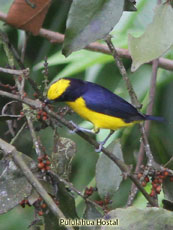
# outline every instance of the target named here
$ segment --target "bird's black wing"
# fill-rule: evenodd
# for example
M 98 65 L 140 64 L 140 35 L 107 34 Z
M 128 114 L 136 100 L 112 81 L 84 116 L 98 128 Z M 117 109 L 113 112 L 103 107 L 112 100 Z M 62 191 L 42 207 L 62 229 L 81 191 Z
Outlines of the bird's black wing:
M 137 120 L 144 120 L 146 116 L 144 116 L 138 112 L 136 108 L 126 101 L 120 97 L 105 88 L 95 84 L 91 83 L 90 82 L 87 86 L 87 90 L 85 92 L 82 96 L 85 101 L 87 107 L 92 110 L 100 113 L 120 118 L 122 118 L 124 121 L 129 122 Z

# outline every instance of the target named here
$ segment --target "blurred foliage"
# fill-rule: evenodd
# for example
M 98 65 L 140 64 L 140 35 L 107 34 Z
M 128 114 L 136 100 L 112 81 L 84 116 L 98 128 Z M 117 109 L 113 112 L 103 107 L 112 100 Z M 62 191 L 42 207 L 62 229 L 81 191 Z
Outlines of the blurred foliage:
M 60 77 L 67 76 L 88 80 L 100 84 L 121 96 L 129 101 L 129 97 L 121 76 L 111 56 L 106 55 L 83 50 L 75 52 L 66 59 L 62 56 L 61 52 L 62 44 L 52 44 L 47 40 L 38 36 L 36 37 L 29 35 L 27 44 L 25 60 L 25 66 L 31 68 L 31 77 L 39 84 L 41 89 L 44 89 L 42 68 L 44 57 L 48 57 L 49 69 L 49 80 L 50 82 Z M 172 103 L 173 93 L 172 89 L 173 85 L 173 73 L 159 68 L 158 72 L 156 97 L 154 105 L 154 115 L 162 116 L 166 118 L 167 122 L 163 124 L 152 123 L 149 135 L 149 139 L 154 157 L 159 163 L 164 165 L 172 156 L 173 142 L 173 123 L 171 122 L 173 115 L 173 108 Z M 98 155 L 90 145 L 75 134 L 70 134 L 67 128 L 61 127 L 58 130 L 60 136 L 72 139 L 77 144 L 77 152 L 73 160 L 72 171 L 70 178 L 76 188 L 80 190 L 84 190 L 86 186 L 95 186 L 95 169 Z M 153 10 L 157 4 L 156 0 L 149 1 L 141 0 L 137 0 L 137 12 L 124 12 L 119 22 L 111 33 L 113 36 L 113 41 L 116 47 L 127 48 L 127 36 L 129 32 L 134 36 L 142 34 L 147 26 L 152 21 L 153 15 Z M 145 112 L 148 104 L 148 90 L 150 85 L 150 81 L 152 68 L 148 64 L 141 66 L 134 74 L 130 73 L 131 60 L 123 60 L 131 81 L 137 94 L 139 99 L 143 105 L 142 112 Z M 114 136 L 115 139 L 121 137 L 122 148 L 125 162 L 131 164 L 135 167 L 136 157 L 140 143 L 140 135 L 138 125 L 118 131 Z M 20 207 L 0 216 L 0 230 L 25 230 L 33 219 L 33 212 L 32 208 L 22 209 Z M 57 0 L 59 1 L 53 1 L 45 20 L 43 27 L 55 31 L 64 33 L 66 20 L 71 1 Z M 111 208 L 121 207 L 126 204 L 130 188 L 131 182 L 127 180 L 121 184 L 120 188 L 115 194 L 112 200 Z M 18 150 L 35 158 L 32 140 L 29 133 L 28 129 L 24 129 L 22 133 L 22 138 L 18 138 L 15 145 Z M 12 44 L 20 51 L 21 45 L 26 35 L 21 31 L 4 24 L 1 28 L 6 31 Z M 41 131 L 41 138 L 49 154 L 51 154 L 50 149 L 52 149 L 53 136 L 49 127 Z M 10 143 L 12 137 L 8 131 L 8 126 L 4 121 L 0 120 L 0 136 Z M 88 127 L 88 122 L 85 122 L 75 114 L 65 117 L 73 121 L 78 124 Z M 1 83 L 14 85 L 14 82 L 10 76 L 0 73 Z M 80 198 L 77 203 L 77 211 L 79 216 L 82 216 L 85 206 L 83 201 Z M 7 61 L 3 51 L 2 46 L 0 46 L 0 66 L 6 66 Z M 28 95 L 33 98 L 33 90 L 28 83 L 25 88 Z M 0 98 L 0 109 L 8 102 L 8 98 Z M 103 140 L 105 135 L 105 130 L 96 136 L 96 140 Z M 172 58 L 172 49 L 164 55 L 168 58 Z M 138 197 L 138 201 L 141 205 L 144 201 Z M 16 131 L 21 127 L 19 122 Z M 0 0 L 1 6 L 5 0 Z

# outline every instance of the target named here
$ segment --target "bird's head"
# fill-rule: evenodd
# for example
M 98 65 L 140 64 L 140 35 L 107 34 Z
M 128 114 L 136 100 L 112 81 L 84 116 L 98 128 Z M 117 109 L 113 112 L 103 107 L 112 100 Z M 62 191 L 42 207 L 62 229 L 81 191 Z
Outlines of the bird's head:
M 60 79 L 55 82 L 51 84 L 47 92 L 47 100 L 46 98 L 45 103 L 51 103 L 55 101 L 64 101 L 64 96 L 67 90 L 67 89 L 70 85 L 70 81 L 71 80 L 63 78 L 65 79 Z

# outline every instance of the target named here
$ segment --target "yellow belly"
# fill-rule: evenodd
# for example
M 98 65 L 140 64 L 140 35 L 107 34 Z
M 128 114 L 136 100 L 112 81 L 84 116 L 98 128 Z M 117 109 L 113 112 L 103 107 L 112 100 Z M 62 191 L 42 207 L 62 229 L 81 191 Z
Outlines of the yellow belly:
M 94 111 L 87 108 L 85 102 L 82 97 L 79 98 L 75 100 L 77 101 L 71 102 L 66 102 L 75 112 L 85 119 L 93 123 L 95 132 L 96 130 L 97 132 L 99 128 L 115 130 L 124 127 L 129 126 L 137 122 L 126 123 L 120 118 L 115 117 L 99 113 Z

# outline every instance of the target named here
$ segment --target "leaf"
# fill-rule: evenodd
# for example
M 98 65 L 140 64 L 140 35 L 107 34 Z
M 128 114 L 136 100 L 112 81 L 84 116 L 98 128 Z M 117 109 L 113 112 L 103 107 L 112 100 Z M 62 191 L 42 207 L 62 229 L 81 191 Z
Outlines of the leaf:
M 58 192 L 57 196 L 59 200 L 59 207 L 64 214 L 65 214 L 66 218 L 69 218 L 73 219 L 78 218 L 76 211 L 75 202 L 74 198 L 70 193 L 66 187 L 63 183 L 59 181 L 58 184 Z
M 165 3 L 167 4 L 163 4 L 156 7 L 154 16 L 153 21 L 147 28 L 143 35 L 140 37 L 136 38 L 129 34 L 128 40 L 129 44 L 129 51 L 132 57 L 133 62 L 132 65 L 131 69 L 132 71 L 136 71 L 142 64 L 149 62 L 161 56 L 170 49 L 170 48 L 173 44 L 173 28 L 172 24 L 173 20 L 173 10 L 169 3 Z
M 99 219 L 103 217 L 103 216 L 99 210 L 98 212 L 98 210 L 94 204 L 87 202 L 86 203 L 86 207 L 84 213 L 83 218 L 89 220 Z M 99 230 L 102 228 L 99 226 L 90 226 L 92 227 L 87 227 L 87 229 L 95 230 Z M 86 226 L 82 226 L 81 228 L 80 226 L 80 230 L 82 230 L 86 229 Z
M 35 35 L 37 35 L 43 23 L 44 19 L 46 15 L 51 2 L 51 0 L 36 0 L 28 1 L 35 7 L 31 7 L 31 5 L 27 4 L 27 1 L 22 0 L 15 0 L 10 8 L 10 9 L 7 16 L 7 23 L 12 25 L 18 28 L 23 29 L 32 33 Z
M 173 202 L 172 202 L 168 200 L 162 200 L 163 206 L 163 208 L 168 210 L 173 211 Z
M 62 53 L 66 56 L 70 55 L 74 51 L 81 49 L 85 47 L 89 44 L 99 39 L 103 39 L 113 28 L 119 20 L 123 12 L 124 4 L 124 0 L 118 1 L 120 0 L 96 0 L 98 1 L 92 0 L 85 1 L 81 0 L 73 0 L 68 16 L 66 27 L 65 38 Z
M 136 1 L 130 0 L 125 0 L 124 11 L 137 11 L 136 6 L 135 8 Z
M 68 179 L 69 176 L 71 171 L 71 166 L 72 160 L 75 155 L 76 151 L 76 144 L 71 139 L 62 137 L 60 137 L 57 139 L 56 146 L 56 152 L 53 152 L 51 156 L 51 163 L 52 161 L 51 169 L 60 176 L 65 179 Z
M 17 167 L 12 160 L 2 159 L 0 162 L 0 214 L 5 213 L 16 206 L 17 205 L 26 197 L 30 195 L 32 188 L 31 184 L 30 184 Z M 32 159 L 27 156 L 23 154 L 22 155 L 22 156 L 24 160 L 30 168 L 32 168 L 36 167 L 35 163 Z
M 169 201 L 173 202 L 173 183 L 170 182 L 169 178 L 165 178 L 167 179 L 164 179 L 163 184 L 163 190 L 165 199 L 169 200 Z
M 103 154 L 101 155 L 100 155 L 96 165 L 96 182 L 98 190 L 99 195 L 103 198 L 108 196 L 109 198 L 114 195 L 114 194 L 118 189 L 123 178 L 122 175 L 122 173 L 118 166 L 104 154 Z M 121 148 L 120 143 L 116 142 L 117 143 L 113 142 L 108 146 L 109 151 L 110 151 L 117 157 L 122 160 L 123 160 L 122 152 Z
M 86 201 L 86 206 L 83 217 L 86 219 L 94 219 L 101 218 L 103 216 L 100 211 L 99 212 L 95 205 L 94 204 L 87 202 Z
M 158 208 L 154 207 L 150 208 L 140 209 L 133 207 L 129 207 L 125 209 L 119 208 L 108 213 L 105 217 L 105 218 L 108 222 L 110 219 L 114 219 L 114 222 L 117 218 L 120 226 L 116 226 L 115 230 L 139 230 L 156 229 L 158 230 L 169 229 L 171 230 L 173 227 L 173 213 L 162 208 Z M 102 230 L 113 230 L 112 226 L 102 226 Z

